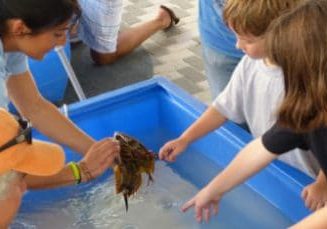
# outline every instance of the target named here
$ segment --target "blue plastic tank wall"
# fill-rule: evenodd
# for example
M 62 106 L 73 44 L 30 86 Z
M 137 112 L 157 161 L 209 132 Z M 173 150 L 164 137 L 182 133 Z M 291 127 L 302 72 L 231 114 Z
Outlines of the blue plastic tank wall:
M 28 62 L 30 70 L 31 71 L 38 89 L 43 96 L 49 101 L 54 102 L 60 102 L 63 98 L 67 86 L 68 80 L 68 76 L 64 68 L 56 51 L 52 50 L 45 56 L 43 60 L 39 61 L 40 60 L 35 60 L 31 58 L 28 58 Z M 64 48 L 64 50 L 69 60 L 71 57 L 70 43 L 68 41 Z M 16 113 L 16 110 L 12 103 L 10 103 L 9 108 L 10 112 Z
M 52 50 L 46 55 L 42 61 L 35 60 L 30 58 L 28 59 L 30 69 L 33 75 L 38 88 L 42 95 L 48 100 L 54 102 L 61 101 L 63 98 L 65 90 L 67 86 L 68 81 L 68 77 L 66 72 L 62 64 L 56 51 Z M 70 48 L 70 44 L 71 43 L 67 42 L 64 49 L 68 59 L 70 59 L 71 53 Z
M 112 136 L 115 131 L 121 131 L 136 137 L 152 150 L 158 151 L 160 146 L 169 139 L 176 137 L 188 126 L 198 118 L 201 113 L 205 110 L 205 106 L 180 89 L 170 82 L 160 77 L 155 78 L 86 100 L 69 106 L 69 117 L 80 127 L 96 139 Z M 273 205 L 294 222 L 300 220 L 309 213 L 305 207 L 301 198 L 300 193 L 303 187 L 310 179 L 303 174 L 296 172 L 286 165 L 282 168 L 274 163 L 245 183 L 251 188 Z M 251 138 L 249 134 L 233 123 L 228 122 L 222 127 L 190 146 L 221 167 L 225 167 L 236 154 Z M 44 198 L 54 199 L 65 195 L 65 191 L 70 188 L 51 191 L 32 192 L 25 197 L 25 201 L 38 201 Z M 78 155 L 66 149 L 67 161 L 80 159 Z M 202 186 L 210 180 L 202 180 L 201 171 L 197 171 L 197 185 Z M 187 160 L 182 163 L 187 165 Z M 43 138 L 39 134 L 37 138 Z

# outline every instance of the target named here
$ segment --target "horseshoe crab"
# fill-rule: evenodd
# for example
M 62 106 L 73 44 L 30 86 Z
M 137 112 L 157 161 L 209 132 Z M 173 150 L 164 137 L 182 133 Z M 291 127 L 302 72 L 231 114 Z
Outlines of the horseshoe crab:
M 118 132 L 114 133 L 114 137 L 120 144 L 120 159 L 114 167 L 115 183 L 116 189 L 116 193 L 122 193 L 124 198 L 125 203 L 126 211 L 128 211 L 128 197 L 129 197 L 138 191 L 142 183 L 142 173 L 146 173 L 148 176 L 148 184 L 153 181 L 152 175 L 154 171 L 157 154 L 150 151 L 137 140 L 125 134 Z

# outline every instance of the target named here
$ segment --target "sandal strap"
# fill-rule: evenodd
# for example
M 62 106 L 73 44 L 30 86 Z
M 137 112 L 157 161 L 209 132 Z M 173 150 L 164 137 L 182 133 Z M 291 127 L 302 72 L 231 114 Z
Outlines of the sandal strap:
M 164 5 L 160 5 L 160 8 L 164 9 L 170 16 L 171 20 L 170 25 L 165 29 L 169 29 L 173 26 L 179 23 L 180 19 L 180 18 L 177 17 L 173 10 Z

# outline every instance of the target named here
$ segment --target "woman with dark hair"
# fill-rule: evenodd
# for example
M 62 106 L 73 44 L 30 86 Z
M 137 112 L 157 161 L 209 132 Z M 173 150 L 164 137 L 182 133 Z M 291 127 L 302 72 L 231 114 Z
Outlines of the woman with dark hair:
M 75 183 L 86 182 L 98 176 L 111 166 L 119 151 L 119 147 L 118 143 L 108 138 L 97 142 L 86 134 L 60 113 L 56 107 L 41 96 L 36 87 L 27 65 L 27 56 L 37 59 L 42 59 L 44 55 L 56 46 L 65 44 L 66 40 L 66 35 L 72 26 L 73 18 L 80 15 L 80 10 L 76 0 L 2 0 L 0 3 L 0 107 L 7 107 L 9 99 L 13 102 L 20 114 L 30 120 L 34 127 L 44 134 L 58 143 L 65 145 L 78 152 L 84 155 L 83 159 L 78 163 L 72 162 L 57 174 L 50 177 L 38 177 L 29 175 L 25 177 L 28 188 L 46 188 L 72 184 Z

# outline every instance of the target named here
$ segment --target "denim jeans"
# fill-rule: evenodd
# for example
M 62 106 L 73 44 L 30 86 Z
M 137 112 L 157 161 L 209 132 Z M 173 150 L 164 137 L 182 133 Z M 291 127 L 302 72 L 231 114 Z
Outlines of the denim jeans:
M 203 55 L 204 61 L 204 65 L 211 93 L 212 99 L 216 98 L 216 97 L 225 87 L 229 81 L 234 70 L 240 59 L 238 58 L 228 56 L 222 53 L 220 53 L 204 44 L 202 44 Z

